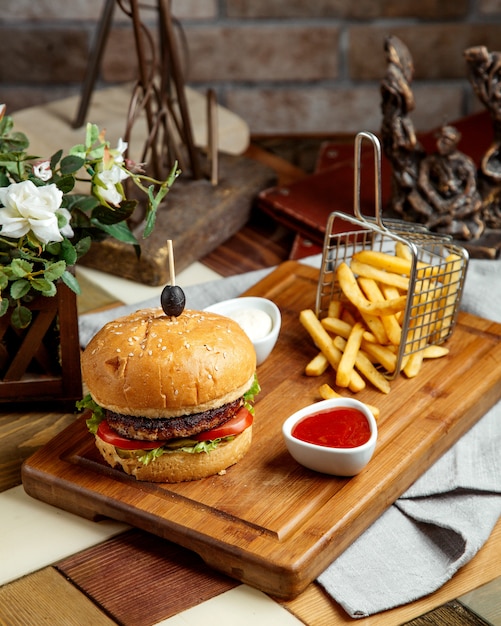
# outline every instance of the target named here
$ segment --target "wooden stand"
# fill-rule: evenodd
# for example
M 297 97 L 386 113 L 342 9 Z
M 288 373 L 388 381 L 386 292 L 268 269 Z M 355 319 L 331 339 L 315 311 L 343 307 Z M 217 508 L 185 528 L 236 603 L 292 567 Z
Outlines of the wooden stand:
M 69 405 L 82 397 L 82 389 L 76 296 L 66 285 L 60 283 L 55 297 L 39 297 L 30 304 L 34 319 L 26 330 L 15 329 L 10 324 L 10 317 L 6 315 L 0 319 L 0 403 L 13 403 L 39 401 L 50 401 L 58 404 L 64 403 Z

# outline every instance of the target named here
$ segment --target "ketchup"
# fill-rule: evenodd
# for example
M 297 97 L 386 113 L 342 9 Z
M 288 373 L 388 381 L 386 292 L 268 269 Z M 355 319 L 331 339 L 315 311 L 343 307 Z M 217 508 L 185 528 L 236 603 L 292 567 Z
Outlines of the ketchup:
M 348 407 L 336 407 L 331 409 L 327 409 L 308 416 L 299 421 L 292 429 L 292 436 L 306 442 L 326 447 L 347 448 L 354 448 L 367 442 L 371 435 L 369 423 L 365 415 L 357 409 Z

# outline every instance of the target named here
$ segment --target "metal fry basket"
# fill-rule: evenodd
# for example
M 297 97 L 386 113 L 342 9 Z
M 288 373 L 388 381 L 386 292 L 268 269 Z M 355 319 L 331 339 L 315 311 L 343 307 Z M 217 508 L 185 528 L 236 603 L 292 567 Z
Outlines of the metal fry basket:
M 354 255 L 363 250 L 370 250 L 395 255 L 404 248 L 407 253 L 410 264 L 410 271 L 400 278 L 408 284 L 407 295 L 405 308 L 400 314 L 401 337 L 397 349 L 397 363 L 394 373 L 384 372 L 388 379 L 397 377 L 405 358 L 429 345 L 437 345 L 446 341 L 453 332 L 462 295 L 468 262 L 468 254 L 464 248 L 456 244 L 447 236 L 433 234 L 423 227 L 399 220 L 383 220 L 381 213 L 381 148 L 378 138 L 370 132 L 361 132 L 356 137 L 355 143 L 354 206 L 353 216 L 342 212 L 331 212 L 327 223 L 316 300 L 316 314 L 319 319 L 326 317 L 332 300 L 340 300 L 349 303 L 340 286 L 337 276 L 337 269 L 341 263 L 352 264 Z M 365 138 L 372 143 L 374 154 L 375 182 L 375 218 L 362 215 L 360 207 L 361 161 L 361 145 Z

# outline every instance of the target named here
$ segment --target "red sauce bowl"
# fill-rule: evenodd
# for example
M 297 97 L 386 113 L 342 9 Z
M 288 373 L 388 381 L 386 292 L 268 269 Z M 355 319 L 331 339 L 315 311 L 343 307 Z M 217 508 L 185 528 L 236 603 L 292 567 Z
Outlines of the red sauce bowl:
M 357 400 L 348 397 L 317 402 L 294 413 L 283 424 L 282 431 L 287 448 L 292 457 L 302 465 L 317 472 L 340 476 L 355 476 L 368 464 L 374 453 L 378 436 L 376 419 L 366 405 Z

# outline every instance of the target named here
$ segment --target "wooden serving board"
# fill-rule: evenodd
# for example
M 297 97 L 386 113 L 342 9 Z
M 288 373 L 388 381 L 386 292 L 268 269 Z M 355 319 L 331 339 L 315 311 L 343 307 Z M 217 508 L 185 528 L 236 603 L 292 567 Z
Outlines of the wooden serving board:
M 394 381 L 389 396 L 368 388 L 357 397 L 380 407 L 379 438 L 375 455 L 362 473 L 352 478 L 329 477 L 304 469 L 288 455 L 281 434 L 281 423 L 294 411 L 318 399 L 318 385 L 333 379 L 330 372 L 317 379 L 305 377 L 304 366 L 317 351 L 297 319 L 301 309 L 313 307 L 318 271 L 289 260 L 247 293 L 271 298 L 281 309 L 284 324 L 276 347 L 269 359 L 257 370 L 262 389 L 257 401 L 253 445 L 243 460 L 222 475 L 195 482 L 172 485 L 142 483 L 106 466 L 99 456 L 81 418 L 26 461 L 21 472 L 26 492 L 34 497 L 93 520 L 105 516 L 125 522 L 194 550 L 212 567 L 279 598 L 292 598 L 300 593 L 388 507 L 501 397 L 501 325 L 463 313 L 449 342 L 450 354 L 445 358 L 426 361 L 418 378 L 407 380 L 402 377 Z

